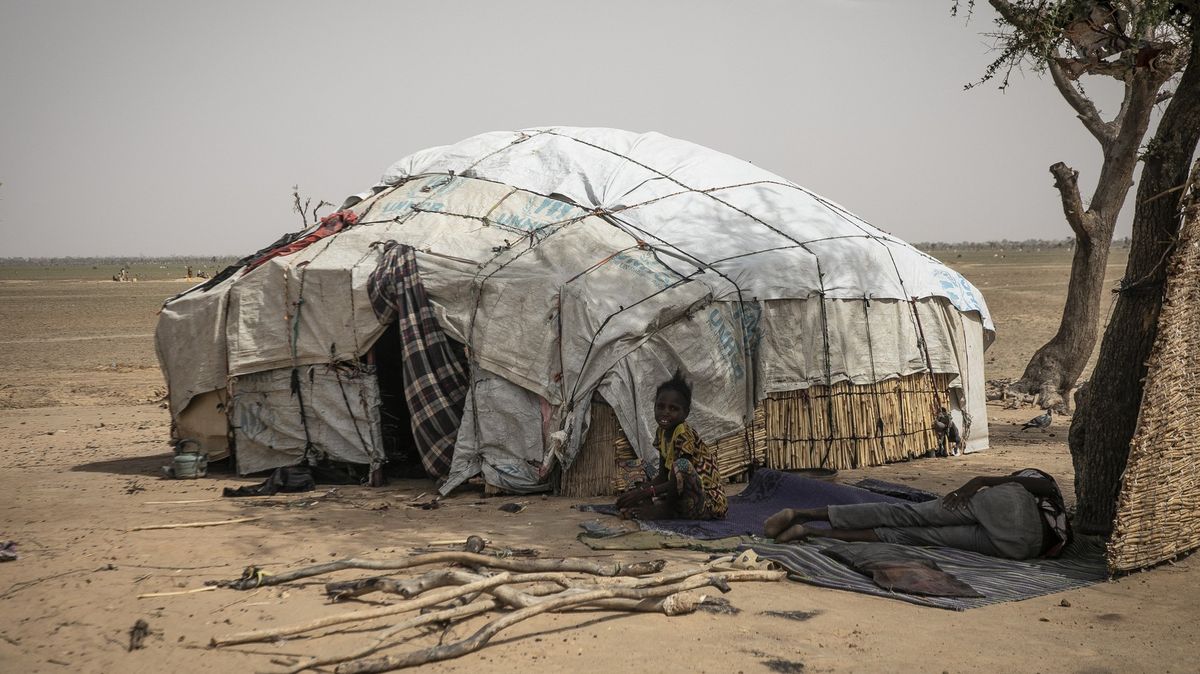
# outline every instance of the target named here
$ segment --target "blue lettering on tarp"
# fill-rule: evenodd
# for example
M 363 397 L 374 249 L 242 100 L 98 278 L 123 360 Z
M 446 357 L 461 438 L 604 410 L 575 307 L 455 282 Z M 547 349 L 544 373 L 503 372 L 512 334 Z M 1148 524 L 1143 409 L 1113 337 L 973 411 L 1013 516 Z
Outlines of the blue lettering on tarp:
M 708 322 L 715 332 L 718 350 L 729 364 L 736 380 L 740 380 L 746 375 L 742 361 L 742 354 L 732 330 L 719 308 L 712 308 L 708 315 Z
M 745 375 L 745 354 L 756 352 L 761 336 L 759 330 L 762 312 L 761 306 L 756 302 L 745 302 L 732 307 L 730 313 L 733 320 L 741 323 L 742 331 L 741 345 L 735 335 L 731 323 L 727 321 L 720 308 L 714 307 L 708 312 L 708 322 L 715 334 L 718 350 L 728 363 L 736 380 L 742 380 Z
M 406 191 L 407 197 L 385 203 L 379 207 L 378 213 L 380 217 L 398 217 L 412 210 L 416 207 L 423 211 L 442 212 L 446 210 L 445 202 L 438 199 L 464 183 L 460 178 L 452 176 L 432 176 L 410 186 Z
M 981 311 L 981 306 L 978 300 L 976 289 L 961 275 L 950 269 L 934 269 L 935 278 L 940 288 L 955 307 L 962 311 Z
M 489 217 L 490 221 L 495 224 L 525 231 L 533 231 L 552 224 L 559 223 L 581 213 L 575 206 L 559 200 L 545 197 L 531 197 L 522 202 L 519 212 L 502 212 Z
M 678 277 L 667 271 L 661 271 L 655 270 L 638 258 L 626 252 L 622 252 L 615 255 L 612 260 L 613 264 L 620 268 L 647 278 L 653 282 L 660 290 L 677 282 Z M 655 259 L 655 265 L 660 264 Z
M 743 329 L 743 337 L 748 353 L 755 353 L 759 346 L 761 339 L 760 326 L 762 314 L 762 306 L 756 301 L 740 303 L 734 307 L 732 312 L 735 318 L 740 317 Z
M 378 213 L 381 217 L 397 216 L 412 209 L 416 205 L 421 211 L 441 212 L 445 210 L 445 204 L 440 202 L 432 202 L 421 200 L 406 199 L 401 201 L 390 202 L 381 207 Z

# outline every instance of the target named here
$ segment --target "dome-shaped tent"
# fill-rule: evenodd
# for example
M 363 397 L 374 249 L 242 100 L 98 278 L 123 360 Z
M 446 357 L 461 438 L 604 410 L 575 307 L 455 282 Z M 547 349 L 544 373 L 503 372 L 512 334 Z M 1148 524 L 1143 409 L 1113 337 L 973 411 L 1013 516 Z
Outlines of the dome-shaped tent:
M 806 412 L 816 459 L 768 452 L 767 463 L 789 465 L 875 463 L 925 452 L 937 406 L 951 411 L 970 451 L 987 447 L 982 354 L 994 331 L 983 297 L 961 275 L 837 205 L 747 162 L 671 137 L 606 129 L 541 128 L 485 134 L 411 155 L 391 166 L 374 188 L 347 200 L 343 210 L 310 231 L 282 239 L 214 279 L 165 303 L 156 337 L 178 435 L 200 440 L 212 455 L 223 453 L 226 423 L 236 446 L 239 470 L 249 472 L 297 462 L 312 452 L 375 466 L 386 459 L 390 419 L 442 425 L 443 441 L 416 438 L 428 471 L 447 477 L 446 490 L 481 470 L 489 482 L 510 489 L 537 489 L 556 461 L 568 471 L 585 438 L 594 397 L 610 404 L 634 451 L 644 458 L 654 456 L 648 408 L 656 385 L 678 368 L 695 384 L 692 422 L 706 438 L 729 438 L 752 453 L 756 435 L 787 444 L 800 421 L 763 420 L 766 402 L 791 398 L 812 407 L 807 391 L 824 390 L 824 409 Z M 414 390 L 422 385 L 447 408 L 466 399 L 457 430 L 457 408 L 433 420 Z M 922 403 L 886 382 L 926 381 Z M 397 330 L 395 312 L 379 307 L 390 292 L 408 300 Z M 849 455 L 830 460 L 833 439 L 845 440 Z M 418 323 L 433 327 L 422 336 L 409 334 Z M 442 354 L 425 363 L 427 346 Z

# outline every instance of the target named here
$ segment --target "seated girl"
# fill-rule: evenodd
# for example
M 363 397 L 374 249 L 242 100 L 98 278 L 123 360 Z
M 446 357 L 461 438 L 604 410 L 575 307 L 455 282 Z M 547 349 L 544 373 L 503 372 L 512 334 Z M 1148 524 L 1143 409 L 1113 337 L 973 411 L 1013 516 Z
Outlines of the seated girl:
M 660 456 L 660 469 L 651 485 L 621 494 L 616 503 L 624 516 L 642 519 L 690 519 L 703 520 L 724 518 L 727 510 L 727 503 L 720 478 L 715 453 L 701 439 L 694 429 L 685 422 L 690 410 L 692 389 L 677 370 L 674 377 L 657 388 L 655 403 L 655 417 L 658 427 L 655 444 Z

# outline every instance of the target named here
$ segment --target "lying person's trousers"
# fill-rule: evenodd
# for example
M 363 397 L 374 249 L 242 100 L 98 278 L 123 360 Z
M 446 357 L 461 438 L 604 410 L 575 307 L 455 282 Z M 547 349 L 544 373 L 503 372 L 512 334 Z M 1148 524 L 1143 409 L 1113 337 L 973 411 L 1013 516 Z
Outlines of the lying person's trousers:
M 1025 559 L 1039 556 L 1043 546 L 1043 524 L 1036 498 L 1018 483 L 1008 483 L 979 490 L 964 508 L 946 509 L 940 499 L 916 504 L 874 503 L 828 506 L 829 521 L 835 529 L 873 529 L 880 541 L 909 545 L 931 545 L 951 547 L 999 557 Z

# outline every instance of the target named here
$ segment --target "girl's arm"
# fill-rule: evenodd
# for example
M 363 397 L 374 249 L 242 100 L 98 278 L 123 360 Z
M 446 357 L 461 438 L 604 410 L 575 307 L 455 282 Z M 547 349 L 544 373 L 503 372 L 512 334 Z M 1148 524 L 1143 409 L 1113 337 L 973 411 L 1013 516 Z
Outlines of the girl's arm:
M 657 496 L 673 496 L 673 482 L 670 478 L 669 474 L 661 464 L 660 459 L 660 469 L 654 482 L 643 488 L 627 492 L 619 496 L 616 503 L 618 508 L 627 508 Z

